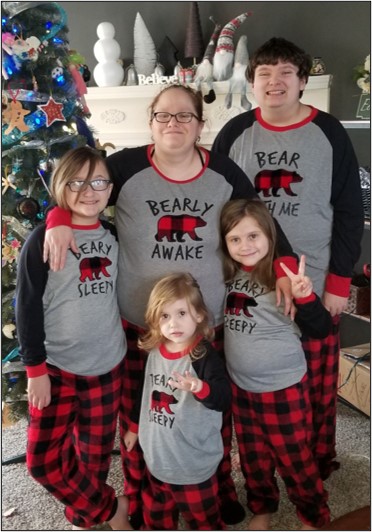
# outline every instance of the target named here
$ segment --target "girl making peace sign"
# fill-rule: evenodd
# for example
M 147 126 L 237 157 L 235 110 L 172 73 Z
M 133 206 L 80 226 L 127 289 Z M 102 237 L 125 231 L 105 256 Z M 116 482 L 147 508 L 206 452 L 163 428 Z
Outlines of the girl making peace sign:
M 298 517 L 302 523 L 302 530 L 316 530 L 327 524 L 330 517 L 326 492 L 311 450 L 311 408 L 309 397 L 306 361 L 300 338 L 302 331 L 319 338 L 326 336 L 331 326 L 331 316 L 312 289 L 312 281 L 305 274 L 305 257 L 301 256 L 297 275 L 281 264 L 291 281 L 292 293 L 297 311 L 293 322 L 276 303 L 273 261 L 277 258 L 275 227 L 266 205 L 258 200 L 231 200 L 223 207 L 220 220 L 220 234 L 224 260 L 224 276 L 227 288 L 225 302 L 225 350 L 227 369 L 232 381 L 233 402 L 232 406 L 242 471 L 245 478 L 248 506 L 253 514 L 248 530 L 269 530 L 271 514 L 277 510 L 279 502 L 279 491 L 274 474 L 276 469 L 283 479 L 290 499 L 296 507 Z

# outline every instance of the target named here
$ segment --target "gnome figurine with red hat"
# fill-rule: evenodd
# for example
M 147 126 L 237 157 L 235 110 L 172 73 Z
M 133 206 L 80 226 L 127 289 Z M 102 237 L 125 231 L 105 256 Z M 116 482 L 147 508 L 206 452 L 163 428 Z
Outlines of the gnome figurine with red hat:
M 197 67 L 194 80 L 197 90 L 201 92 L 201 88 L 202 82 L 206 83 L 209 90 L 208 94 L 204 95 L 203 100 L 208 104 L 213 102 L 216 98 L 213 88 L 213 58 L 215 51 L 217 40 L 221 31 L 222 26 L 214 21 L 212 15 L 208 18 L 216 25 L 211 36 L 203 57 L 202 62 Z
M 213 67 L 213 76 L 216 81 L 223 81 L 227 80 L 231 77 L 233 72 L 234 52 L 234 48 L 233 37 L 236 30 L 246 19 L 252 13 L 246 12 L 235 18 L 225 25 L 220 34 L 217 43 L 216 51 L 214 56 Z

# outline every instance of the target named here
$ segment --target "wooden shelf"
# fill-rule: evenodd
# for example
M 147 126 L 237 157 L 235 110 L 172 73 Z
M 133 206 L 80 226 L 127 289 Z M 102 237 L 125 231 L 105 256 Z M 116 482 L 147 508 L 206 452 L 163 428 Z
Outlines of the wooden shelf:
M 347 129 L 369 129 L 370 127 L 370 120 L 354 120 L 350 121 L 346 120 L 345 121 L 341 121 L 342 125 Z

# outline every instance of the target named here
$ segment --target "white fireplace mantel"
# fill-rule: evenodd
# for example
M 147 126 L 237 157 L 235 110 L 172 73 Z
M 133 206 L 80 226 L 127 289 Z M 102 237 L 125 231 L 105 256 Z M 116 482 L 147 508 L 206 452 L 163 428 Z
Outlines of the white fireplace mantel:
M 92 117 L 87 121 L 93 129 L 95 138 L 99 140 L 100 144 L 110 143 L 114 145 L 116 150 L 126 147 L 140 146 L 151 142 L 151 135 L 149 127 L 149 107 L 153 99 L 164 85 L 150 85 L 103 87 L 89 87 L 85 98 Z M 212 104 L 204 104 L 204 117 L 206 121 L 201 139 L 201 144 L 210 149 L 215 137 L 225 123 L 232 117 L 245 111 L 240 105 L 240 94 L 234 94 L 231 108 L 227 109 L 224 104 L 229 85 L 229 81 L 213 83 L 216 99 Z M 324 111 L 329 111 L 331 75 L 310 76 L 301 101 Z M 250 89 L 247 96 L 253 107 L 257 106 Z M 203 94 L 208 92 L 208 87 L 202 86 Z

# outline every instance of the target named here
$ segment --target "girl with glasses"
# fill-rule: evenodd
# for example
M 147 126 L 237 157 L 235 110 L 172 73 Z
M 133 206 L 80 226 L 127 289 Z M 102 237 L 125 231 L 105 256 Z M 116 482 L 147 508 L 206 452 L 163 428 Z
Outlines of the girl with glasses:
M 60 161 L 52 177 L 51 190 L 57 205 L 71 212 L 71 224 L 77 248 L 76 253 L 68 252 L 64 270 L 54 272 L 43 260 L 42 250 L 45 233 L 45 224 L 38 226 L 30 235 L 23 246 L 18 267 L 16 294 L 16 319 L 21 358 L 26 367 L 28 382 L 29 420 L 27 451 L 27 466 L 31 476 L 65 505 L 65 515 L 74 530 L 89 530 L 93 526 L 107 521 L 113 530 L 132 530 L 127 520 L 128 502 L 125 496 L 116 497 L 114 489 L 106 483 L 115 436 L 119 407 L 122 395 L 122 376 L 127 343 L 121 323 L 116 290 L 118 247 L 114 227 L 98 218 L 106 206 L 113 187 L 105 163 L 98 153 L 87 147 L 68 151 Z
M 220 211 L 225 202 L 233 198 L 256 197 L 256 192 L 244 173 L 228 157 L 211 153 L 199 144 L 204 125 L 202 95 L 191 88 L 183 85 L 168 85 L 154 98 L 149 110 L 149 121 L 153 142 L 144 146 L 121 150 L 106 159 L 114 189 L 108 203 L 115 205 L 115 220 L 119 241 L 119 266 L 118 291 L 119 305 L 128 340 L 124 390 L 128 395 L 123 402 L 121 422 L 121 430 L 124 435 L 129 425 L 129 415 L 135 400 L 139 381 L 144 366 L 145 354 L 138 347 L 137 342 L 145 327 L 145 310 L 150 291 L 157 280 L 168 273 L 189 271 L 199 284 L 211 314 L 215 335 L 214 346 L 223 355 L 223 309 L 224 287 L 219 246 L 218 225 Z M 217 473 L 219 481 L 219 500 L 222 518 L 226 524 L 236 524 L 244 518 L 245 512 L 238 500 L 231 474 L 230 451 L 232 431 L 228 412 L 225 416 L 223 432 L 225 446 L 224 457 Z M 59 250 L 76 249 L 70 228 L 54 226 L 70 224 L 70 212 L 55 208 L 49 215 L 45 258 L 50 260 L 51 268 L 57 270 L 64 266 L 65 251 L 61 254 Z M 132 527 L 140 527 L 142 519 L 141 488 L 144 466 L 141 450 L 138 445 L 130 453 L 122 446 L 126 494 L 129 498 Z M 288 266 L 295 261 L 289 244 L 279 227 L 280 256 L 290 256 Z M 287 288 L 286 301 L 288 312 L 291 302 L 288 280 L 278 268 L 279 283 Z

